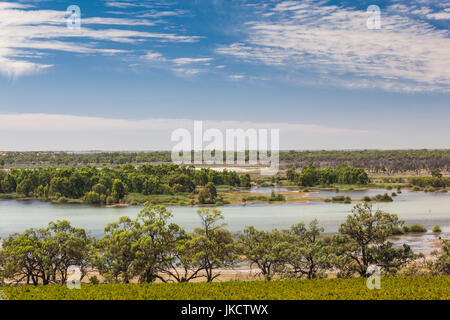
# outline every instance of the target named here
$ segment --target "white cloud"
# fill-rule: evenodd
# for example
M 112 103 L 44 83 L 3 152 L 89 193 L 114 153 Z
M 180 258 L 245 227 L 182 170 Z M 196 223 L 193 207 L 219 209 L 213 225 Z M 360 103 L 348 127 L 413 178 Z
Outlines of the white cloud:
M 107 44 L 97 42 L 102 41 L 114 43 L 133 43 L 144 40 L 151 40 L 163 42 L 196 42 L 200 37 L 188 36 L 166 33 L 160 33 L 111 28 L 91 29 L 88 25 L 105 25 L 109 26 L 116 25 L 132 27 L 137 25 L 142 26 L 153 26 L 153 22 L 143 19 L 88 17 L 81 20 L 82 29 L 74 30 L 67 28 L 66 12 L 53 10 L 37 10 L 30 6 L 18 3 L 0 2 L 0 72 L 11 77 L 16 77 L 38 72 L 52 66 L 51 64 L 45 64 L 31 60 L 30 56 L 37 56 L 46 50 L 53 50 L 80 53 L 90 53 L 113 54 L 121 53 L 127 51 L 110 48 Z M 28 51 L 30 55 L 24 55 L 22 51 Z M 77 41 L 82 39 L 91 41 Z
M 271 16 L 262 16 L 257 20 L 246 24 L 247 39 L 218 48 L 217 53 L 232 56 L 251 63 L 262 63 L 279 69 L 289 73 L 291 77 L 302 79 L 305 72 L 315 75 L 317 82 L 326 82 L 349 87 L 379 87 L 389 90 L 424 91 L 450 91 L 450 39 L 448 30 L 439 30 L 426 23 L 395 12 L 403 8 L 398 5 L 381 12 L 381 30 L 369 30 L 366 25 L 369 13 L 310 1 L 284 1 L 265 11 Z
M 229 75 L 229 78 L 233 80 L 240 80 L 245 78 L 245 75 Z
M 166 60 L 161 53 L 150 51 L 149 51 L 142 57 L 146 60 L 151 61 L 166 61 Z
M 0 114 L 0 150 L 151 150 L 170 150 L 176 143 L 169 140 L 174 129 L 183 128 L 193 132 L 193 120 L 187 119 L 153 119 L 131 120 L 67 115 L 47 114 Z M 311 124 L 229 121 L 206 120 L 204 124 L 204 130 L 211 128 L 218 128 L 224 135 L 227 129 L 280 129 L 281 138 L 280 142 L 282 148 L 298 148 L 302 145 L 309 147 L 319 139 L 325 141 L 358 137 L 362 139 L 369 133 L 364 130 L 326 127 Z M 316 148 L 325 147 L 319 143 Z
M 205 70 L 194 68 L 173 68 L 172 71 L 174 71 L 176 73 L 186 76 L 192 76 L 196 75 L 200 73 Z
M 214 59 L 212 58 L 179 58 L 171 60 L 173 63 L 181 65 L 188 64 L 204 62 L 212 61 Z

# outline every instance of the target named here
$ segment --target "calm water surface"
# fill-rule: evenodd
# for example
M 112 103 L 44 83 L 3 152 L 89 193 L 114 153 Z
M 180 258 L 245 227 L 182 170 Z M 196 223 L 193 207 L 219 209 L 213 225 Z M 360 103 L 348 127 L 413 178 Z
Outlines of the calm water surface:
M 101 236 L 105 225 L 116 220 L 121 216 L 136 217 L 142 207 L 101 208 L 78 204 L 55 204 L 37 201 L 21 201 L 9 200 L 0 202 L 0 236 L 4 237 L 13 232 L 21 232 L 28 228 L 46 226 L 49 221 L 68 220 L 75 226 L 84 228 L 95 236 Z M 313 201 L 307 204 L 287 204 L 265 205 L 261 204 L 229 206 L 221 207 L 230 231 L 235 232 L 252 225 L 259 229 L 270 230 L 274 228 L 287 228 L 293 224 L 300 222 L 307 223 L 314 219 L 318 219 L 321 226 L 325 228 L 326 233 L 336 232 L 339 226 L 350 212 L 354 204 L 347 204 L 325 203 L 321 201 Z M 429 229 L 435 224 L 439 224 L 444 232 L 441 236 L 450 237 L 450 193 L 415 193 L 405 190 L 391 203 L 375 203 L 373 208 L 396 214 L 408 224 L 417 223 L 424 225 Z M 199 225 L 199 220 L 196 214 L 197 207 L 173 207 L 174 222 L 190 231 Z M 328 198 L 337 195 L 349 196 L 353 199 L 360 199 L 366 195 L 371 196 L 393 191 L 378 189 L 371 189 L 363 191 L 350 191 L 346 192 L 322 191 L 310 194 L 310 196 Z M 411 244 L 416 248 L 423 248 L 427 251 L 426 242 L 436 237 L 429 233 L 422 237 L 413 236 L 403 237 L 404 242 Z M 266 188 L 270 190 L 251 190 L 269 194 L 273 188 Z

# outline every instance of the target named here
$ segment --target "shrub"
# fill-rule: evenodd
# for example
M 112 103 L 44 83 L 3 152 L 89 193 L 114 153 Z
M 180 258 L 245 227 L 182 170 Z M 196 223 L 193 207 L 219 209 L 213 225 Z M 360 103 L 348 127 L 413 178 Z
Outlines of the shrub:
M 413 186 L 412 189 L 413 192 L 416 192 L 421 191 L 421 188 L 418 186 Z
M 100 195 L 96 192 L 92 191 L 85 194 L 84 201 L 89 204 L 93 204 L 98 205 L 102 203 Z
M 379 194 L 372 198 L 372 201 L 381 202 L 391 202 L 394 200 L 386 193 L 383 195 L 381 195 Z
M 364 196 L 362 200 L 365 202 L 371 202 L 372 200 L 369 196 L 365 196 L 365 198 Z
M 394 226 L 392 230 L 392 235 L 403 235 L 404 233 L 404 231 L 399 227 Z
M 435 233 L 441 233 L 442 231 L 439 225 L 434 225 L 432 229 L 432 232 Z
M 414 224 L 409 226 L 409 232 L 414 233 L 423 233 L 427 232 L 427 228 L 424 226 L 418 224 Z
M 89 278 L 89 282 L 94 285 L 98 285 L 100 282 L 98 278 L 96 277 L 98 276 L 92 276 Z
M 62 204 L 69 202 L 67 201 L 69 200 L 65 197 L 60 197 L 57 201 L 57 203 Z

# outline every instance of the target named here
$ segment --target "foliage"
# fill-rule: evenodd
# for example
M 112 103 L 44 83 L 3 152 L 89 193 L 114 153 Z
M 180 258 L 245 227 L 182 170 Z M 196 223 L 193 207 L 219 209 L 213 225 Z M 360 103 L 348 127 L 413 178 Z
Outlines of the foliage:
M 289 169 L 287 173 L 289 180 L 303 186 L 327 185 L 338 184 L 354 184 L 365 185 L 369 183 L 369 178 L 364 169 L 351 167 L 346 165 L 340 165 L 334 169 L 330 167 L 326 167 L 322 169 L 317 169 L 313 164 L 308 164 L 302 168 L 302 173 L 296 173 L 294 168 Z
M 6 238 L 2 244 L 2 251 L 0 251 L 0 258 L 3 277 L 11 280 L 15 283 L 20 283 L 24 281 L 28 284 L 39 285 L 37 284 L 65 283 L 68 276 L 67 272 L 70 266 L 75 265 L 81 268 L 82 276 L 84 277 L 90 265 L 90 259 L 92 251 L 91 245 L 94 240 L 88 236 L 84 230 L 72 227 L 68 221 L 58 221 L 55 223 L 51 222 L 47 228 L 37 229 L 30 229 L 21 234 L 15 233 Z
M 236 172 L 224 170 L 220 172 L 209 169 L 194 170 L 196 168 L 169 164 L 153 165 L 145 164 L 139 167 L 125 165 L 114 168 L 104 167 L 100 169 L 90 166 L 79 168 L 58 168 L 52 167 L 28 169 L 11 169 L 8 173 L 0 169 L 0 193 L 7 194 L 17 192 L 19 196 L 33 197 L 45 200 L 57 200 L 62 197 L 69 199 L 79 199 L 91 204 L 101 205 L 117 203 L 127 199 L 129 193 L 144 195 L 169 195 L 195 192 L 196 186 L 205 187 L 202 196 L 205 203 L 214 203 L 217 193 L 215 189 L 217 185 L 227 185 L 238 188 L 242 184 L 246 185 L 250 183 L 248 174 L 241 177 Z
M 397 215 L 387 213 L 380 211 L 373 212 L 371 204 L 365 203 L 360 203 L 354 207 L 353 214 L 348 216 L 346 222 L 339 227 L 340 234 L 334 236 L 334 251 L 336 255 L 336 265 L 341 271 L 341 276 L 350 276 L 355 272 L 361 276 L 366 277 L 370 275 L 367 270 L 370 265 L 376 265 L 383 269 L 386 273 L 395 273 L 400 267 L 405 266 L 408 262 L 417 258 L 412 252 L 409 246 L 405 245 L 400 249 L 394 249 L 391 243 L 387 241 L 388 237 L 392 235 L 394 228 L 401 226 L 403 222 L 398 219 Z
M 427 228 L 424 226 L 416 224 L 412 224 L 414 225 L 404 226 L 403 227 L 403 232 L 406 233 L 423 233 L 427 232 Z

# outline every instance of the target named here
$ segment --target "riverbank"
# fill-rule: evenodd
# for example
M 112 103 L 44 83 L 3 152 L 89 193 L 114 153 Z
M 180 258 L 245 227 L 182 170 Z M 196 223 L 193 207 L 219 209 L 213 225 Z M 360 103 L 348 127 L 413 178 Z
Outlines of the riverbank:
M 331 187 L 318 187 L 302 188 L 297 186 L 278 184 L 271 186 L 244 188 L 236 188 L 222 187 L 217 189 L 218 195 L 215 204 L 210 205 L 200 204 L 198 200 L 198 194 L 190 193 L 147 195 L 135 193 L 129 193 L 119 203 L 107 205 L 93 205 L 96 207 L 115 207 L 138 206 L 143 205 L 148 202 L 155 205 L 174 206 L 215 206 L 220 207 L 230 205 L 276 204 L 289 203 L 306 204 L 312 201 L 330 201 L 338 203 L 344 201 L 334 201 L 332 196 L 338 196 L 343 194 L 354 193 L 370 190 L 381 190 L 385 193 L 398 195 L 399 190 L 415 191 L 408 187 L 402 187 L 396 186 L 395 188 L 390 185 L 381 184 L 357 185 L 338 185 Z M 67 198 L 53 199 L 34 197 L 27 197 L 18 193 L 11 193 L 7 194 L 0 194 L 0 201 L 9 200 L 30 201 L 35 200 L 49 202 L 57 204 L 88 204 L 82 199 L 73 199 Z M 329 197 L 317 196 L 317 194 L 324 191 L 330 191 Z M 363 197 L 356 198 L 351 197 L 351 202 L 364 201 Z M 441 189 L 434 192 L 447 192 L 447 190 Z M 271 197 L 273 191 L 276 197 Z

